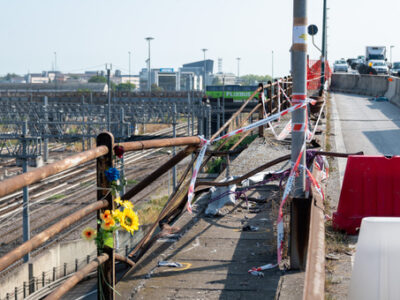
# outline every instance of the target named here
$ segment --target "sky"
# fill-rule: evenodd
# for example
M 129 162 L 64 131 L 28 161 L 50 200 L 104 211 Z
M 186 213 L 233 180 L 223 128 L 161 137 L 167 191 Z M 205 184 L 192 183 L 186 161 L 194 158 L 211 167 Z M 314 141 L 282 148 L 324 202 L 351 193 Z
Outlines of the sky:
M 106 63 L 113 63 L 113 69 L 120 69 L 126 75 L 129 71 L 129 50 L 131 54 L 131 73 L 136 74 L 145 67 L 148 54 L 147 43 L 144 38 L 148 36 L 155 37 L 151 44 L 151 65 L 155 68 L 166 67 L 179 68 L 182 64 L 203 59 L 202 48 L 207 48 L 206 57 L 215 61 L 214 72 L 218 71 L 218 58 L 222 58 L 222 71 L 237 73 L 237 57 L 240 57 L 240 74 L 272 74 L 272 64 L 275 77 L 288 75 L 290 68 L 290 47 L 292 42 L 293 0 L 113 0 L 0 0 L 0 32 L 1 36 L 0 59 L 0 74 L 12 73 L 23 74 L 53 69 L 56 51 L 57 69 L 63 72 L 79 72 L 104 69 Z M 399 0 L 376 1 L 368 0 L 328 0 L 328 57 L 330 61 L 341 58 L 347 58 L 365 54 L 365 46 L 387 45 L 389 58 L 389 46 L 393 44 L 393 60 L 400 59 L 400 43 L 395 34 L 398 23 Z M 315 24 L 321 29 L 322 17 L 322 0 L 308 0 L 308 24 Z M 309 58 L 319 58 L 319 53 L 309 41 Z M 315 37 L 316 45 L 321 46 L 321 31 Z

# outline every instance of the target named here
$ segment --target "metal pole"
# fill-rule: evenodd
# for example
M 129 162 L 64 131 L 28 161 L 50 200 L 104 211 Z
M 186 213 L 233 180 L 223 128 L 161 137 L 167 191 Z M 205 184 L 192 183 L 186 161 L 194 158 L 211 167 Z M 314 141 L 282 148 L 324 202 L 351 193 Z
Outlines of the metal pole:
M 190 92 L 188 92 L 188 99 L 187 114 L 187 134 L 189 137 L 190 133 L 190 110 L 191 104 L 190 106 L 191 101 L 190 96 Z
M 23 241 L 25 242 L 29 240 L 30 238 L 30 227 L 29 204 L 29 191 L 28 186 L 24 186 L 26 187 L 23 187 Z M 25 120 L 23 124 L 22 135 L 23 133 L 23 154 L 22 152 L 23 157 L 22 162 L 23 160 L 23 173 L 26 173 L 28 170 L 27 146 L 27 139 L 26 141 L 27 133 L 27 121 Z M 23 258 L 24 262 L 28 262 L 30 258 L 30 254 L 28 253 Z
M 217 130 L 219 129 L 221 125 L 220 122 L 220 117 L 221 109 L 220 98 L 218 98 L 217 101 Z
M 129 57 L 129 78 L 128 83 L 129 81 L 129 89 L 130 91 L 131 76 L 131 53 L 132 52 L 128 51 Z
M 292 65 L 293 87 L 293 103 L 304 102 L 307 96 L 306 77 L 307 45 L 306 40 L 307 30 L 306 32 L 307 22 L 307 12 L 306 10 L 307 0 L 294 0 L 294 7 L 293 42 L 291 60 Z M 293 164 L 298 157 L 301 149 L 305 143 L 305 133 L 303 129 L 302 131 L 292 131 L 292 143 L 291 160 Z M 305 171 L 300 167 L 300 175 L 295 178 L 294 196 L 299 198 L 304 197 L 305 191 Z M 298 109 L 292 113 L 292 120 L 293 128 L 297 123 L 304 124 L 306 115 L 306 109 Z M 300 164 L 305 165 L 305 155 L 303 154 Z
M 176 105 L 174 102 L 173 109 L 173 138 L 176 138 L 176 118 L 177 110 Z M 172 191 L 174 191 L 176 186 L 176 182 L 177 174 L 176 166 L 174 166 L 172 170 L 173 174 L 172 175 Z M 176 154 L 176 148 L 174 145 L 172 155 L 175 156 Z
M 222 123 L 224 126 L 225 122 L 225 77 L 223 77 L 223 85 L 222 102 Z
M 307 0 L 294 0 L 293 13 L 293 43 L 291 51 L 291 65 L 293 80 L 293 87 L 292 100 L 294 104 L 303 103 L 307 97 L 307 76 L 306 72 L 307 56 L 307 44 L 306 40 L 307 32 Z M 305 197 L 305 172 L 304 168 L 299 167 L 299 172 L 294 181 L 294 185 L 292 189 L 293 200 L 291 205 L 290 244 L 290 264 L 292 269 L 304 269 L 306 260 L 308 218 L 306 217 L 307 211 L 307 205 L 309 202 Z M 292 128 L 291 161 L 293 165 L 299 156 L 301 151 L 303 151 L 300 162 L 301 167 L 306 165 L 305 142 L 305 132 L 306 108 L 295 110 L 292 114 Z
M 204 76 L 203 81 L 204 81 L 203 85 L 203 89 L 205 93 L 206 87 L 206 51 L 209 49 L 204 48 L 202 49 L 203 53 L 203 60 Z
M 109 68 L 106 64 L 107 72 L 107 83 L 108 87 L 107 92 L 108 102 L 108 106 L 107 123 L 108 123 L 107 127 L 108 132 L 111 132 L 111 91 L 110 80 L 111 64 Z
M 237 59 L 237 82 L 239 85 L 240 81 L 240 62 L 241 58 L 239 57 L 235 58 Z
M 321 66 L 321 86 L 320 90 L 322 91 L 324 87 L 325 81 L 325 63 L 327 54 L 326 43 L 326 20 L 327 4 L 327 0 L 324 0 L 323 5 L 323 17 L 322 36 L 322 47 Z
M 46 126 L 45 124 L 46 132 L 48 129 L 48 123 L 47 125 L 48 119 L 48 97 L 46 96 L 44 96 L 44 119 Z M 44 140 L 44 162 L 47 162 L 48 160 L 49 153 L 48 146 L 48 140 L 47 136 Z
M 155 38 L 149 37 L 144 38 L 148 41 L 148 91 L 151 92 L 151 49 L 150 42 Z

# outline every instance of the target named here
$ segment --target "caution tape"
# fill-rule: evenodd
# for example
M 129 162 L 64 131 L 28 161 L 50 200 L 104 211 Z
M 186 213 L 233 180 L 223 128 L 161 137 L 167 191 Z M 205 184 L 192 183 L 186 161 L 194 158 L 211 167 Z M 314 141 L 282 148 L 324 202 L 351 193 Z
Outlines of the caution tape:
M 211 141 L 204 139 L 204 137 L 200 136 L 201 142 L 202 147 L 198 156 L 196 163 L 189 186 L 188 195 L 187 210 L 192 213 L 192 207 L 191 203 L 193 199 L 194 195 L 194 191 L 196 179 L 202 163 L 207 147 L 211 144 L 216 142 L 238 134 L 252 130 L 260 126 L 265 125 L 281 117 L 298 109 L 303 108 L 309 103 L 315 103 L 315 100 L 311 99 L 306 99 L 304 102 L 297 104 L 286 109 L 279 113 L 270 116 L 246 126 L 235 130 Z

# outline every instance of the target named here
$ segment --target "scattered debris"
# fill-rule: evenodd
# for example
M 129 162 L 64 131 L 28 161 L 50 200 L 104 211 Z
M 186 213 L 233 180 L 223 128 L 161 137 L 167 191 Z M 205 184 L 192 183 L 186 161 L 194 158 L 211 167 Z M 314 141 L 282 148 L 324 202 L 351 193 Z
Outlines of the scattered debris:
M 213 187 L 210 189 L 211 195 L 211 199 L 205 211 L 205 214 L 214 216 L 218 214 L 219 210 L 220 209 L 227 204 L 235 204 L 236 202 L 236 197 L 235 193 L 236 189 L 236 185 L 230 185 L 227 187 L 219 187 L 217 188 Z M 231 176 L 222 180 L 221 182 L 229 181 L 234 179 L 236 178 Z
M 254 232 L 259 230 L 259 227 L 250 225 L 247 225 L 242 227 L 242 231 L 249 231 Z
M 386 97 L 376 97 L 374 98 L 370 98 L 370 100 L 377 102 L 387 102 L 390 100 Z
M 333 260 L 339 260 L 340 258 L 339 256 L 332 253 L 330 253 L 326 255 L 326 259 Z
M 252 274 L 251 275 L 260 277 L 264 277 L 264 273 L 260 271 L 252 271 L 248 273 Z
M 159 261 L 157 266 L 160 267 L 171 267 L 180 268 L 184 266 L 181 263 L 168 261 Z

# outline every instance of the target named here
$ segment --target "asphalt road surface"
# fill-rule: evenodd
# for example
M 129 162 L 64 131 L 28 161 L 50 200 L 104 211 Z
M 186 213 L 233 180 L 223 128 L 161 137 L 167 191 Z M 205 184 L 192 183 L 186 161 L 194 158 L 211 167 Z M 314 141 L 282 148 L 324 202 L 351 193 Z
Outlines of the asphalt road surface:
M 372 97 L 338 93 L 331 93 L 332 99 L 335 102 L 338 114 L 336 122 L 340 124 L 345 150 L 349 152 L 364 151 L 365 155 L 400 155 L 400 108 L 389 102 L 379 102 L 370 100 Z

